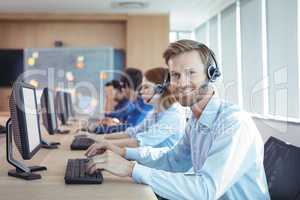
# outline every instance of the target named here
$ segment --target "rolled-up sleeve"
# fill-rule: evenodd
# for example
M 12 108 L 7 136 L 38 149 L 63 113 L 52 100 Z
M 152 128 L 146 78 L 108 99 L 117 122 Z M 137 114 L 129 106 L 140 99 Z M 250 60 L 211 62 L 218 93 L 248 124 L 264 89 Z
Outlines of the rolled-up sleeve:
M 145 166 L 141 167 L 137 165 L 134 171 L 134 180 L 138 182 L 150 185 L 156 194 L 168 199 L 184 199 L 211 200 L 218 199 L 254 164 L 255 156 L 248 152 L 256 152 L 252 149 L 254 139 L 247 135 L 242 135 L 248 131 L 247 127 L 236 124 L 231 124 L 227 129 L 222 128 L 222 133 L 218 134 L 211 148 L 208 156 L 202 168 L 194 174 L 175 173 L 151 168 Z M 180 160 L 181 156 L 178 161 L 178 164 L 184 164 L 184 160 Z M 250 184 L 248 188 L 252 188 Z
M 134 160 L 143 165 L 152 168 L 164 170 L 176 172 L 183 172 L 188 170 L 192 167 L 190 152 L 190 146 L 188 137 L 185 134 L 178 143 L 171 149 L 167 148 L 153 148 L 149 147 L 131 148 L 126 148 L 126 154 L 125 156 L 127 159 Z
M 128 137 L 135 138 L 136 138 L 136 135 L 140 132 L 142 132 L 146 130 L 148 126 L 149 126 L 155 122 L 154 119 L 155 114 L 152 110 L 145 118 L 142 123 L 138 124 L 137 126 L 128 128 L 125 132 L 130 136 Z
M 180 113 L 173 113 L 172 115 L 168 115 L 166 114 L 156 123 L 152 125 L 146 130 L 142 132 L 137 133 L 135 137 L 137 140 L 139 144 L 139 146 L 144 146 L 159 147 L 164 141 L 169 140 L 170 144 L 173 145 L 178 141 L 184 133 L 185 126 L 186 122 L 184 116 L 180 115 Z
M 126 151 L 125 158 L 129 160 L 134 160 L 145 165 L 147 165 L 147 163 L 156 162 L 154 161 L 161 157 L 164 153 L 166 153 L 171 149 L 168 147 L 157 148 L 147 147 L 140 147 L 138 148 L 126 148 Z

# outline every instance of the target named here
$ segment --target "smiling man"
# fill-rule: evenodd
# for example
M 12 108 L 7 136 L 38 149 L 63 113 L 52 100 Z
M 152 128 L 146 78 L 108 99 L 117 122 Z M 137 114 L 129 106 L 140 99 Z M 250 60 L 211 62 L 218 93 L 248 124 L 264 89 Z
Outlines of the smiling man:
M 150 185 L 156 194 L 167 199 L 199 199 L 211 200 L 218 199 L 241 200 L 270 200 L 263 164 L 263 141 L 251 117 L 236 106 L 225 102 L 217 98 L 214 91 L 213 82 L 221 75 L 213 52 L 203 44 L 190 40 L 181 40 L 170 44 L 163 55 L 171 73 L 171 84 L 175 87 L 178 100 L 183 106 L 189 106 L 193 114 L 186 128 L 184 136 L 172 150 L 165 150 L 146 148 L 139 148 L 135 149 L 127 148 L 123 149 L 106 143 L 100 143 L 95 145 L 88 150 L 87 155 L 92 157 L 89 167 L 90 172 L 100 169 L 104 169 L 116 175 L 123 176 L 132 176 L 135 182 Z M 126 160 L 136 160 L 138 164 Z M 106 149 L 105 153 L 101 152 Z

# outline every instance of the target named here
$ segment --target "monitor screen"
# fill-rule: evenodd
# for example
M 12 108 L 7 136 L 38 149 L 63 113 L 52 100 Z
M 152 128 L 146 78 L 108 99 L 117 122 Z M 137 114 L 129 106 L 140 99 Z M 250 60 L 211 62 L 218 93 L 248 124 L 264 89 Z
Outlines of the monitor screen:
M 51 117 L 51 120 L 52 126 L 54 130 L 57 129 L 57 124 L 55 111 L 54 100 L 54 96 L 52 91 L 48 90 L 48 107 L 49 111 L 48 111 Z
M 34 90 L 32 89 L 23 87 L 22 89 L 23 95 L 24 107 L 24 111 L 26 123 L 25 122 L 26 126 L 28 138 L 29 151 L 32 152 L 40 143 L 39 123 L 37 110 L 37 106 L 35 96 Z
M 72 98 L 70 93 L 66 92 L 65 95 L 66 93 L 65 99 L 66 97 L 66 101 L 68 116 L 70 117 L 74 117 L 73 112 Z
M 68 115 L 66 105 L 65 95 L 64 92 L 60 91 L 57 91 L 56 98 L 57 109 L 57 113 L 59 118 L 62 123 L 62 124 L 66 124 L 68 119 Z

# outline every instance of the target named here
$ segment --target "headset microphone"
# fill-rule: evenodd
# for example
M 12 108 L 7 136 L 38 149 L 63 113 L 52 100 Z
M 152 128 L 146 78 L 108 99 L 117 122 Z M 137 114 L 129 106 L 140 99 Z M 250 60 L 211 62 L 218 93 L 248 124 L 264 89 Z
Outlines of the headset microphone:
M 162 94 L 166 91 L 170 84 L 170 72 L 169 74 L 168 72 L 167 77 L 164 81 L 163 84 L 159 84 L 154 87 L 154 92 L 152 96 L 147 100 L 147 103 L 149 103 L 153 98 L 156 94 Z
M 148 104 L 156 94 L 155 91 L 154 93 L 147 101 Z

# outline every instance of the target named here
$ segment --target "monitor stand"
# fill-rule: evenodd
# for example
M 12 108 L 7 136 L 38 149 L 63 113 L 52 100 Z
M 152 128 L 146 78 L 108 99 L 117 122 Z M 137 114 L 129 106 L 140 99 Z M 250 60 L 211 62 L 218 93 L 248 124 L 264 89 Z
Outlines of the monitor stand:
M 59 142 L 47 142 L 47 141 L 43 139 L 41 140 L 42 144 L 42 148 L 49 149 L 57 149 L 60 144 Z
M 6 145 L 7 161 L 17 169 L 10 170 L 8 171 L 8 175 L 13 177 L 20 178 L 26 180 L 32 180 L 41 179 L 41 175 L 39 174 L 31 173 L 33 172 L 45 170 L 47 170 L 47 168 L 43 166 L 31 166 L 29 167 L 19 161 L 15 160 L 13 157 L 13 146 L 12 139 L 13 135 L 12 128 L 11 119 L 9 119 L 6 124 L 7 130 Z

